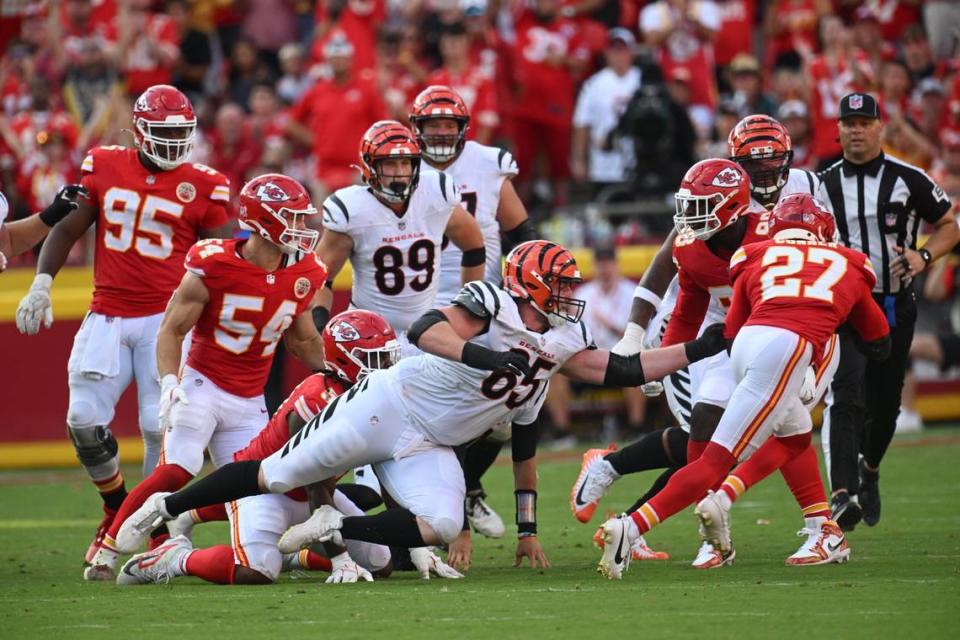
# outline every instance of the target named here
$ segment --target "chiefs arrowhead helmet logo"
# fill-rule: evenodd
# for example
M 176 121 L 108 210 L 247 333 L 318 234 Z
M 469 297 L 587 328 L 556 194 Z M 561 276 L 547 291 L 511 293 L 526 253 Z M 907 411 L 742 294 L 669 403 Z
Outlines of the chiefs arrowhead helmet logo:
M 741 175 L 737 170 L 731 167 L 726 167 L 717 174 L 713 179 L 711 183 L 713 186 L 724 187 L 737 187 L 741 182 Z
M 256 195 L 261 202 L 282 202 L 290 199 L 287 193 L 273 182 L 268 182 L 258 187 Z
M 348 342 L 356 340 L 360 338 L 358 330 L 346 321 L 340 321 L 330 328 L 330 332 L 336 342 Z

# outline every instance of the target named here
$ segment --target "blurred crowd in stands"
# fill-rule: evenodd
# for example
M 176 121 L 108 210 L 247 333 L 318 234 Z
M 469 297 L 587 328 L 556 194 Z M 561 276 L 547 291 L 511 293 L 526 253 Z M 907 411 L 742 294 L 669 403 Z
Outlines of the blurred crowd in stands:
M 12 0 L 3 2 L 0 18 L 0 187 L 12 202 L 15 217 L 30 215 L 48 202 L 61 184 L 77 180 L 82 155 L 94 144 L 132 144 L 129 123 L 132 99 L 152 83 L 171 83 L 187 93 L 199 114 L 201 137 L 193 158 L 227 174 L 236 193 L 246 178 L 267 170 L 282 171 L 307 183 L 317 198 L 359 179 L 354 168 L 359 137 L 371 122 L 387 117 L 405 121 L 412 98 L 429 84 L 448 84 L 461 94 L 472 111 L 471 138 L 512 149 L 520 165 L 518 191 L 537 221 L 592 203 L 631 202 L 647 198 L 663 204 L 686 168 L 698 158 L 726 155 L 726 135 L 740 116 L 760 112 L 780 118 L 792 134 L 795 167 L 821 169 L 839 157 L 836 121 L 839 98 L 850 91 L 869 91 L 881 99 L 885 123 L 885 151 L 928 170 L 954 196 L 960 195 L 960 2 L 908 0 L 499 0 Z M 619 244 L 651 241 L 669 225 L 669 215 L 655 223 L 627 216 L 605 230 Z M 598 228 L 580 219 L 579 236 L 555 238 L 566 242 L 589 241 Z M 558 234 L 570 235 L 563 219 Z

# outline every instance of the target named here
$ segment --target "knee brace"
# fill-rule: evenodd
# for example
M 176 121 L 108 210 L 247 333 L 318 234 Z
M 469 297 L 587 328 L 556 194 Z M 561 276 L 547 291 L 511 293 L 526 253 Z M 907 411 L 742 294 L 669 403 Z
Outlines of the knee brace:
M 430 526 L 444 544 L 450 544 L 458 537 L 462 529 L 463 523 L 462 513 L 459 518 L 453 518 L 445 516 L 433 517 L 421 516 Z
M 68 432 L 74 445 L 78 459 L 84 467 L 91 467 L 107 463 L 114 459 L 118 452 L 118 443 L 107 426 L 98 426 L 83 428 L 75 428 L 68 425 Z

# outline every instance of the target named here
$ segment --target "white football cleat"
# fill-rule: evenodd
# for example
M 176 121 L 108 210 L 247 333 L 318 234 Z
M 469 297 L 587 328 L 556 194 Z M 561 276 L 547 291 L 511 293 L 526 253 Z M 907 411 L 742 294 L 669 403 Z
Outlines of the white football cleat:
M 170 539 L 155 549 L 131 557 L 123 566 L 116 579 L 117 584 L 121 586 L 127 586 L 154 583 L 167 583 L 174 577 L 185 575 L 182 565 L 183 558 L 193 550 L 191 542 L 183 535 Z
M 620 476 L 603 457 L 616 449 L 616 445 L 612 444 L 606 449 L 590 449 L 583 454 L 581 469 L 577 479 L 571 490 L 570 499 L 571 509 L 575 518 L 581 522 L 586 523 L 590 521 L 601 499 L 609 488 Z
M 849 560 L 851 551 L 845 539 L 843 532 L 835 522 L 822 518 L 806 518 L 806 526 L 798 532 L 798 536 L 806 536 L 806 540 L 796 552 L 786 559 L 786 564 L 793 566 L 808 566 L 832 563 L 843 563 Z
M 655 551 L 647 544 L 643 536 L 639 535 L 631 544 L 631 560 L 635 561 L 654 560 L 668 560 L 670 556 L 668 552 Z M 593 537 L 593 541 L 596 547 L 600 549 L 605 549 L 605 544 L 603 536 L 604 531 L 601 526 L 595 533 Z M 626 517 L 625 513 L 618 517 Z
M 711 491 L 696 505 L 695 514 L 700 524 L 700 532 L 702 539 L 721 551 L 727 554 L 732 548 L 730 529 L 730 516 L 729 501 L 724 501 L 720 494 Z
M 485 495 L 481 493 L 473 496 L 468 495 L 465 499 L 466 505 L 466 512 L 469 523 L 476 532 L 489 538 L 501 538 L 505 533 L 505 526 L 503 520 L 484 500 Z
M 696 557 L 691 564 L 694 568 L 701 569 L 712 569 L 733 564 L 736 554 L 735 549 L 731 548 L 728 553 L 723 553 L 708 542 L 704 541 L 699 549 Z
M 151 533 L 165 521 L 163 515 L 165 511 L 162 507 L 162 500 L 171 493 L 168 492 L 158 492 L 149 496 L 141 506 L 122 523 L 115 540 L 117 552 L 126 553 L 133 553 L 142 547 Z
M 90 566 L 85 567 L 83 575 L 85 581 L 113 581 L 116 577 L 116 569 L 118 562 L 119 554 L 111 549 L 101 546 L 97 551 L 92 560 Z
M 613 580 L 618 580 L 622 578 L 629 565 L 631 558 L 630 548 L 632 543 L 631 534 L 631 526 L 636 527 L 628 516 L 608 519 L 601 527 L 604 549 L 597 571 L 607 578 Z
M 278 548 L 281 553 L 293 553 L 314 543 L 331 541 L 343 547 L 343 540 L 339 532 L 344 515 L 331 506 L 324 505 L 314 511 L 310 518 L 299 524 L 292 526 L 283 534 L 278 542 Z
M 192 531 L 196 523 L 193 516 L 193 509 L 181 514 L 172 520 L 167 521 L 167 527 L 171 538 L 179 536 L 183 536 L 192 541 Z

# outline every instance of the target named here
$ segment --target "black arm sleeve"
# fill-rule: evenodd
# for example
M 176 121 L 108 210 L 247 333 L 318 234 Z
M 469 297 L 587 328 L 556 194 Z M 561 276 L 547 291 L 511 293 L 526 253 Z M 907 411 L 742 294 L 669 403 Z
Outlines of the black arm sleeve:
M 420 338 L 427 329 L 436 324 L 442 322 L 450 322 L 440 310 L 432 309 L 425 313 L 419 318 L 412 323 L 407 332 L 407 337 L 411 344 L 416 346 Z
M 527 425 L 521 425 L 513 422 L 511 437 L 512 461 L 516 463 L 528 460 L 535 457 L 538 440 L 538 434 L 537 421 Z
M 329 321 L 330 317 L 330 311 L 319 304 L 312 309 L 312 318 L 316 327 L 319 332 L 322 332 Z
M 536 239 L 537 233 L 533 223 L 528 219 L 525 220 L 512 229 L 505 231 L 502 235 L 502 251 L 503 255 L 509 254 L 512 249 L 518 245 L 524 242 Z
M 609 359 L 604 379 L 604 385 L 616 387 L 633 387 L 642 385 L 646 382 L 641 362 L 640 353 L 628 356 L 621 356 L 610 352 Z

